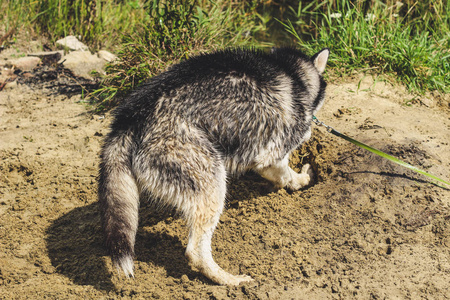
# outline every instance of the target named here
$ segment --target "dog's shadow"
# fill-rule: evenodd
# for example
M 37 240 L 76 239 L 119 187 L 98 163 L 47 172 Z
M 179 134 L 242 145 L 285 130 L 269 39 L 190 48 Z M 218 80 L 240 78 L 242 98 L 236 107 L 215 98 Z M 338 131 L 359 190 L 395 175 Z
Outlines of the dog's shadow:
M 55 220 L 47 229 L 46 245 L 51 262 L 56 271 L 71 279 L 75 284 L 84 285 L 90 285 L 99 290 L 109 291 L 116 289 L 111 276 L 117 276 L 117 272 L 112 272 L 106 250 L 103 243 L 103 237 L 101 228 L 99 211 L 97 202 L 86 206 L 74 209 Z M 136 260 L 143 262 L 151 262 L 166 269 L 168 275 L 179 279 L 184 273 L 190 277 L 197 277 L 209 282 L 205 277 L 191 270 L 184 255 L 185 249 L 178 236 L 172 236 L 164 232 L 151 232 L 142 228 L 151 226 L 174 215 L 171 211 L 162 212 L 149 205 L 142 203 L 140 211 L 140 223 L 135 246 Z M 271 185 L 257 175 L 251 173 L 229 181 L 228 207 L 233 207 L 238 203 L 273 191 Z
M 98 207 L 96 202 L 87 206 L 74 209 L 55 220 L 47 229 L 46 240 L 47 249 L 52 264 L 58 273 L 65 275 L 75 283 L 81 285 L 91 285 L 100 290 L 112 290 L 114 286 L 111 281 L 111 275 L 107 268 L 103 258 L 106 254 L 103 244 Z

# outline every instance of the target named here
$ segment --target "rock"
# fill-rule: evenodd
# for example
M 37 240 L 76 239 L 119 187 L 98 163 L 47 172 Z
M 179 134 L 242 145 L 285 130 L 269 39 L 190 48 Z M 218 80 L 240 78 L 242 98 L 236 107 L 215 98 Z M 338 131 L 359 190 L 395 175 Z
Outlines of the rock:
M 23 71 L 31 71 L 41 63 L 41 59 L 38 57 L 21 57 L 21 58 L 14 60 L 11 61 L 11 64 L 17 69 L 19 69 Z
M 1 73 L 0 74 L 0 90 L 1 92 L 5 88 L 8 83 L 13 81 L 18 77 L 16 76 L 18 75 L 14 74 L 13 69 L 3 69 Z
M 14 75 L 14 69 L 12 68 L 3 68 L 1 71 L 1 75 L 8 77 Z
M 86 45 L 81 42 L 74 36 L 66 36 L 66 37 L 57 41 L 56 40 L 56 45 L 63 48 L 64 49 L 68 49 L 72 51 L 80 51 L 78 50 L 84 51 L 88 51 L 89 49 Z
M 32 76 L 33 78 L 33 74 L 29 72 L 25 72 L 21 74 L 21 76 L 27 79 L 31 78 Z
M 185 274 L 184 273 L 181 277 L 181 282 L 184 284 L 186 284 L 190 282 L 190 281 L 187 275 Z
M 101 50 L 99 51 L 98 52 L 98 57 L 103 59 L 108 62 L 111 62 L 117 59 L 117 56 L 105 50 Z
M 70 70 L 77 76 L 92 80 L 93 76 L 92 75 L 93 71 L 99 73 L 104 74 L 104 68 L 106 61 L 100 58 L 96 55 L 94 55 L 87 51 L 73 51 L 68 54 L 61 59 L 58 63 L 63 63 L 64 67 Z
M 4 90 L 8 90 L 16 88 L 18 86 L 17 81 L 9 81 L 11 82 L 7 82 L 4 86 L 3 88 Z
M 27 54 L 28 56 L 33 57 L 39 57 L 44 65 L 49 65 L 58 62 L 64 54 L 64 51 L 59 51 L 39 52 L 31 53 Z

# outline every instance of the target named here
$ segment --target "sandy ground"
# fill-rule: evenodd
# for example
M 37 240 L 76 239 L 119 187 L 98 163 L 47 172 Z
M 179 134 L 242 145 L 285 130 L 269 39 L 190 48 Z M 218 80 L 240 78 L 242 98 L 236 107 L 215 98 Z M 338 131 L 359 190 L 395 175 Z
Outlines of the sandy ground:
M 113 299 L 117 298 L 152 299 L 450 299 L 450 191 L 428 183 L 426 178 L 377 157 L 330 134 L 323 128 L 314 127 L 313 136 L 292 158 L 291 162 L 297 169 L 305 162 L 311 163 L 317 174 L 317 183 L 306 190 L 290 193 L 284 190 L 274 191 L 270 184 L 256 175 L 248 174 L 230 181 L 227 206 L 213 239 L 213 254 L 217 262 L 229 272 L 251 275 L 256 281 L 236 287 L 218 286 L 188 267 L 184 254 L 187 238 L 187 230 L 182 220 L 168 213 L 155 212 L 146 202 L 142 203 L 136 249 L 136 278 L 127 280 L 113 268 L 102 244 L 96 200 L 96 180 L 100 146 L 111 120 L 110 115 L 96 115 L 75 96 L 51 95 L 47 90 L 18 85 L 0 92 L 0 299 L 7 299 Z M 329 85 L 326 103 L 317 117 L 339 130 L 448 180 L 450 176 L 450 108 L 447 96 L 412 96 L 402 88 L 367 76 Z

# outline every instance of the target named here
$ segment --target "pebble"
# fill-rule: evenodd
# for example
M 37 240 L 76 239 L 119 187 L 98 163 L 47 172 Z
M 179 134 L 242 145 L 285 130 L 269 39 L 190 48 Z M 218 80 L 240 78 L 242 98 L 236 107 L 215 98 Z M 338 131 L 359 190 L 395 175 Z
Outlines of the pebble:
M 185 274 L 184 273 L 181 277 L 181 282 L 184 284 L 186 284 L 190 282 L 190 281 L 187 275 Z
M 73 51 L 88 51 L 89 49 L 86 45 L 81 42 L 74 36 L 67 36 L 62 39 L 56 41 L 56 45 L 63 48 L 63 49 L 67 49 Z
M 97 54 L 99 58 L 100 58 L 108 62 L 111 62 L 116 60 L 117 58 L 117 56 L 108 51 L 104 50 L 99 50 Z
M 76 75 L 85 78 L 89 79 L 93 79 L 92 72 L 94 71 L 103 74 L 106 61 L 100 58 L 96 55 L 94 55 L 87 51 L 73 51 L 68 54 L 61 59 L 58 63 L 63 63 L 64 67 L 69 69 Z
M 66 68 L 72 71 L 74 75 L 90 80 L 92 80 L 99 75 L 105 75 L 105 65 L 109 62 L 113 62 L 119 58 L 109 51 L 101 50 L 92 55 L 88 47 L 81 42 L 74 36 L 68 36 L 57 41 L 56 45 L 63 48 L 69 52 L 65 55 L 64 50 L 54 51 L 45 51 L 28 53 L 27 56 L 15 59 L 6 59 L 0 61 L 0 86 L 4 89 L 12 89 L 17 87 L 15 70 L 22 71 L 20 76 L 28 78 L 34 76 L 33 70 L 40 65 L 51 65 L 56 63 L 61 64 Z
M 12 65 L 14 65 L 16 69 L 19 69 L 23 71 L 31 71 L 35 68 L 41 63 L 41 59 L 38 57 L 22 57 L 11 61 Z

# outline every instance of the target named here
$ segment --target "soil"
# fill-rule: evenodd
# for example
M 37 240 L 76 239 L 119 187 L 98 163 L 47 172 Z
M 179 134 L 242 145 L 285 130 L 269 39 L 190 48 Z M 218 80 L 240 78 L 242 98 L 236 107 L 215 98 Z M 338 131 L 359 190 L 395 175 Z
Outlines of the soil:
M 394 299 L 450 299 L 450 190 L 429 183 L 427 178 L 389 162 L 328 133 L 324 127 L 314 126 L 312 138 L 291 157 L 292 166 L 298 170 L 304 162 L 312 164 L 317 176 L 315 184 L 302 191 L 274 190 L 268 182 L 252 173 L 230 180 L 227 206 L 213 237 L 213 255 L 218 264 L 231 273 L 248 274 L 256 280 L 236 287 L 218 286 L 200 274 L 190 269 L 184 256 L 187 234 L 184 222 L 170 212 L 155 211 L 147 202 L 141 203 L 140 226 L 137 236 L 135 278 L 127 279 L 113 268 L 102 243 L 96 199 L 96 179 L 101 145 L 111 119 L 110 114 L 98 115 L 92 113 L 93 108 L 84 104 L 80 95 L 69 96 L 52 93 L 47 88 L 18 84 L 5 87 L 0 96 L 0 299 L 91 299 Z M 317 117 L 338 130 L 447 180 L 450 176 L 450 111 L 448 95 L 413 96 L 400 86 L 369 76 L 358 76 L 329 84 L 326 103 Z

